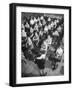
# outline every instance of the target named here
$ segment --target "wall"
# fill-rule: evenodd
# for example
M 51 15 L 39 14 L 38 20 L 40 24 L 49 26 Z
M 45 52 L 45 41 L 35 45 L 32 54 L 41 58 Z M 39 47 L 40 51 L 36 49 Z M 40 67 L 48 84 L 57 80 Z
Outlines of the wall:
M 43 89 L 48 90 L 54 90 L 52 89 L 61 90 L 63 89 L 70 90 L 68 89 L 72 90 L 73 86 L 73 82 L 72 84 L 56 85 L 52 85 L 40 86 L 35 87 L 37 86 L 31 87 L 33 86 L 29 87 L 23 87 L 13 88 L 9 86 L 8 87 L 9 77 L 9 3 L 15 2 L 18 3 L 31 3 L 35 4 L 33 3 L 37 4 L 41 4 L 56 5 L 65 5 L 69 6 L 71 5 L 72 7 L 73 3 L 73 0 L 1 0 L 0 3 L 0 43 L 1 41 L 0 46 L 0 89 L 3 90 L 1 89 L 7 90 L 11 90 L 9 89 L 13 90 L 11 89 L 20 90 L 20 89 L 25 90 L 23 89 L 30 90 L 28 89 L 32 90 L 36 89 L 37 90 L 41 90 L 39 89 L 45 90 Z

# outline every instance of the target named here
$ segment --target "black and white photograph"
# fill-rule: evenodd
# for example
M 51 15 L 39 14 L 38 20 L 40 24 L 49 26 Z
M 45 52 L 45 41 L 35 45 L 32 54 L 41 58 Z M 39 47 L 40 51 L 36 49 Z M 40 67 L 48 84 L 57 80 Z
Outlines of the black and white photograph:
M 30 13 L 22 12 L 21 15 L 21 44 L 22 44 L 21 47 L 22 51 L 21 49 L 21 62 L 22 66 L 21 71 L 22 77 L 26 77 L 43 76 L 55 76 L 64 75 L 64 15 L 57 14 L 41 13 Z
M 32 4 L 22 4 L 12 3 L 14 4 L 10 4 L 10 86 L 24 86 L 39 85 L 58 84 L 71 83 L 71 7 L 65 6 L 44 5 Z

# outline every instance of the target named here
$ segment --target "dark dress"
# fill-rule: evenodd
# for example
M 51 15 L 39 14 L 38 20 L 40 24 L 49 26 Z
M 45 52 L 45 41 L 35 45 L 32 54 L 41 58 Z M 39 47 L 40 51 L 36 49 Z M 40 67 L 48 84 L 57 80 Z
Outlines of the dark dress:
M 39 69 L 44 69 L 45 65 L 45 60 L 43 59 L 39 59 L 41 60 L 37 59 L 36 58 L 35 63 L 38 65 Z

